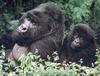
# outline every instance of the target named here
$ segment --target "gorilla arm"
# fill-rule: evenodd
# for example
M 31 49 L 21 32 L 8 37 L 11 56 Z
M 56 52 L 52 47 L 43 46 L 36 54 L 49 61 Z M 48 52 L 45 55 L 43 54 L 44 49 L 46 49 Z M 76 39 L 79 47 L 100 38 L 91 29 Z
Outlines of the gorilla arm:
M 20 46 L 17 44 L 15 44 L 11 52 L 8 56 L 7 58 L 13 60 L 19 61 L 19 59 L 22 55 L 26 55 L 28 52 L 28 48 L 25 46 Z
M 92 48 L 92 50 L 89 46 L 89 48 L 81 50 L 80 51 L 80 52 L 75 53 L 71 53 L 70 60 L 70 61 L 74 62 L 78 62 L 81 58 L 83 62 L 82 61 L 82 66 L 83 64 L 87 66 L 91 66 L 91 63 L 94 63 L 96 59 L 96 55 L 95 57 L 96 51 L 95 53 L 96 50 Z

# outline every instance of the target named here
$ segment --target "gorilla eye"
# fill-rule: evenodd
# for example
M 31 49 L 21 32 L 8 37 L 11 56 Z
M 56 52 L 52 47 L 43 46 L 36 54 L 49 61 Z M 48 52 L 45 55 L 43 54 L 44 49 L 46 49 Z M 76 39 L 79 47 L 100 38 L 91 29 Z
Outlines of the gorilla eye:
M 74 38 L 78 38 L 80 36 L 76 35 L 75 34 Z
M 40 16 L 40 12 L 36 11 L 34 11 L 34 13 L 36 16 Z
M 36 27 L 38 26 L 38 23 L 36 22 L 32 22 L 32 28 L 33 26 Z
M 37 23 L 35 22 L 31 23 L 34 25 L 37 25 Z
M 31 18 L 27 17 L 27 20 L 30 21 L 30 19 Z

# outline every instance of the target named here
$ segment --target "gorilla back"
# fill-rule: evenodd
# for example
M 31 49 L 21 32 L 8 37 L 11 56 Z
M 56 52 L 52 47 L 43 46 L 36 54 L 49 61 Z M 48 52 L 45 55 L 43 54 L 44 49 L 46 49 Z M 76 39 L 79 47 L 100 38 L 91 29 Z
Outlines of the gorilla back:
M 21 49 L 23 47 L 27 47 L 27 49 L 29 49 L 34 53 L 36 51 L 38 51 L 38 55 L 39 53 L 41 57 L 42 58 L 46 59 L 48 54 L 49 55 L 51 56 L 54 51 L 59 50 L 60 50 L 63 40 L 64 32 L 64 23 L 65 19 L 63 11 L 54 3 L 50 2 L 42 4 L 35 8 L 29 11 L 24 15 L 20 18 L 19 23 L 15 31 L 14 31 L 12 35 L 16 42 L 17 45 L 18 43 L 18 47 L 19 45 Z M 19 57 L 23 54 L 26 54 L 26 51 L 20 55 L 20 56 L 16 57 L 17 52 L 23 51 L 21 50 L 17 51 L 15 48 L 19 49 L 15 46 L 14 45 L 14 49 L 12 51 L 13 58 L 16 60 L 18 60 Z M 28 50 L 27 51 L 28 53 Z

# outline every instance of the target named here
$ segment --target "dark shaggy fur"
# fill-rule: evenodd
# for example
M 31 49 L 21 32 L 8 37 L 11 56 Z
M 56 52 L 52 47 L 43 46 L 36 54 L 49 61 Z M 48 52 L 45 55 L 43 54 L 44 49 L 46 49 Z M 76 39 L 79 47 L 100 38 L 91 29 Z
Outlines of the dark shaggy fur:
M 19 23 L 15 31 L 13 32 L 12 37 L 15 39 L 16 43 L 13 49 L 9 58 L 14 58 L 12 59 L 18 60 L 21 55 L 23 54 L 27 54 L 27 52 L 29 52 L 30 49 L 33 53 L 36 51 L 38 51 L 38 53 L 41 57 L 42 58 L 46 59 L 48 54 L 49 55 L 51 56 L 53 52 L 57 50 L 57 51 L 61 48 L 63 40 L 64 30 L 64 23 L 65 19 L 63 11 L 54 3 L 50 2 L 42 4 L 35 8 L 29 11 L 24 15 L 20 18 Z
M 7 30 L 6 32 L 0 35 L 0 49 L 4 48 L 3 49 L 5 50 L 5 54 L 6 58 L 10 57 L 10 54 L 12 49 L 15 44 L 14 39 L 12 37 L 12 30 Z M 3 47 L 2 48 L 2 46 L 3 46 Z
M 3 48 L 1 46 L 3 45 L 5 50 L 13 48 L 14 45 L 14 41 L 12 37 L 11 38 L 12 30 L 7 30 L 6 32 L 0 35 L 0 47 Z
M 88 66 L 92 66 L 91 64 L 95 62 L 96 58 L 95 53 L 96 55 L 96 46 L 94 36 L 94 32 L 88 25 L 84 24 L 77 24 L 68 35 L 68 37 L 65 37 L 65 38 L 60 54 L 60 62 L 66 61 L 66 63 L 72 62 L 76 62 L 76 63 L 80 64 L 80 59 L 84 60 L 83 61 L 82 65 Z M 75 37 L 74 39 L 75 35 L 77 35 L 78 40 L 76 40 L 76 43 L 74 43 L 75 39 Z

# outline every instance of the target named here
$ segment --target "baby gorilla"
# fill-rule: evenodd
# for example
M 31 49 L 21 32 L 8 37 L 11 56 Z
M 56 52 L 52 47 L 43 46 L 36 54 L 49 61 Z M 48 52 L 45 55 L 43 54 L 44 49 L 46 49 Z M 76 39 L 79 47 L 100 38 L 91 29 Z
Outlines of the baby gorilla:
M 17 61 L 18 61 L 18 60 L 22 55 L 23 54 L 27 54 L 30 50 L 33 53 L 35 53 L 35 51 L 38 51 L 38 54 L 42 57 L 40 58 L 47 59 L 48 54 L 50 56 L 51 56 L 53 52 L 57 50 L 58 52 L 60 48 L 61 48 L 63 40 L 64 30 L 64 23 L 65 19 L 63 11 L 54 3 L 50 2 L 46 3 L 40 5 L 33 9 L 29 11 L 24 15 L 20 18 L 19 23 L 15 31 L 14 30 L 12 36 L 16 43 L 14 47 L 13 48 L 13 49 L 8 58 L 13 59 Z
M 93 64 L 96 60 L 96 55 L 95 57 L 96 51 L 96 47 L 94 35 L 94 32 L 88 25 L 84 24 L 79 23 L 81 24 L 77 24 L 68 35 L 69 36 L 65 38 L 62 48 L 60 54 L 60 62 L 61 62 L 65 61 L 66 63 L 71 62 L 75 62 L 79 64 L 81 63 L 80 60 L 81 58 L 82 60 L 82 65 L 88 66 L 92 66 L 92 62 Z

